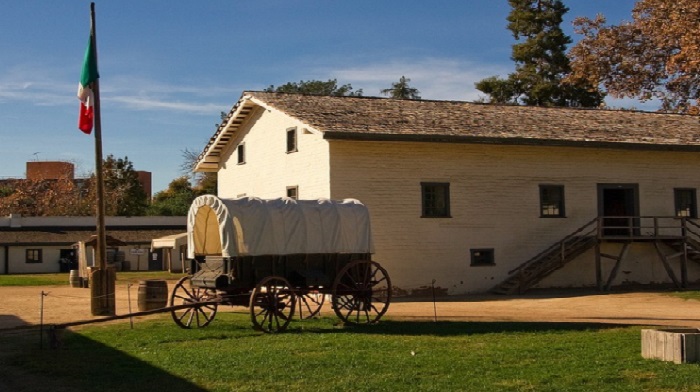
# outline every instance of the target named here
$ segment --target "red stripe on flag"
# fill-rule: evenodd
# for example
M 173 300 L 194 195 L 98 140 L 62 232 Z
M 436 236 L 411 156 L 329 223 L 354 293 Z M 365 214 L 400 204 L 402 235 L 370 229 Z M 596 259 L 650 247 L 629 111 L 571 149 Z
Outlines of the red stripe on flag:
M 82 102 L 81 101 L 80 106 L 78 126 L 80 130 L 86 134 L 91 134 L 94 122 L 94 114 L 93 107 L 89 106 Z

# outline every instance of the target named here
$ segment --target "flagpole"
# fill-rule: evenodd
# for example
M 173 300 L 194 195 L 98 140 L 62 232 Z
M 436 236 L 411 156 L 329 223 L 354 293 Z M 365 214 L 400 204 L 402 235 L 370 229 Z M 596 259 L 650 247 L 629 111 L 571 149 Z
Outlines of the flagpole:
M 106 238 L 105 215 L 105 195 L 102 150 L 101 117 L 99 83 L 99 77 L 93 81 L 94 111 L 95 159 L 95 166 L 97 187 L 96 191 L 96 227 L 97 231 L 96 246 L 96 253 L 95 255 L 98 259 L 98 266 L 100 271 L 99 278 L 100 280 L 99 289 L 92 292 L 100 298 L 93 298 L 93 314 L 98 315 L 115 315 L 114 302 L 111 298 L 114 294 L 114 290 L 109 290 L 113 285 L 113 275 L 107 270 L 106 257 Z M 95 3 L 91 1 L 91 32 L 92 36 L 91 43 L 92 48 L 95 58 L 95 66 L 98 70 L 97 64 L 98 60 L 97 52 L 95 20 Z M 101 306 L 96 307 L 97 303 Z
M 94 105 L 93 107 L 94 113 L 95 159 L 97 190 L 96 199 L 97 231 L 96 255 L 99 261 L 98 267 L 104 271 L 106 268 L 106 249 L 105 245 L 106 239 L 105 227 L 104 176 L 103 171 L 101 123 L 100 97 L 99 86 L 99 78 L 93 82 Z M 95 63 L 98 64 L 97 44 L 95 22 L 95 3 L 91 1 L 91 29 L 93 37 L 91 41 L 92 49 L 95 56 Z

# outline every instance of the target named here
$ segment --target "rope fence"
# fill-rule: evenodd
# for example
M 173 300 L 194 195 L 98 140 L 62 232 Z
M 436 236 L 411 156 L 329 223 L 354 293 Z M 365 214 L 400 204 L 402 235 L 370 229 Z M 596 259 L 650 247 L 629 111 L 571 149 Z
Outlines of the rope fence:
M 30 325 L 0 330 L 4 334 L 13 331 L 29 331 L 38 329 L 40 349 L 44 349 L 45 343 L 44 335 L 48 333 L 50 346 L 55 346 L 58 342 L 51 338 L 52 331 L 59 325 L 61 329 L 68 327 L 105 321 L 124 319 L 129 318 L 130 328 L 134 328 L 134 317 L 143 316 L 167 312 L 181 308 L 191 307 L 191 305 L 182 305 L 164 310 L 165 308 L 135 312 L 133 312 L 131 290 L 134 284 L 128 283 L 126 287 L 126 304 L 128 313 L 114 316 L 91 316 L 94 318 L 81 321 L 73 321 L 62 323 L 52 323 L 46 324 L 46 311 L 51 309 L 52 300 L 77 300 L 83 302 L 89 307 L 92 301 L 98 301 L 104 298 L 115 297 L 116 293 L 95 296 L 91 295 L 71 295 L 62 293 L 58 294 L 42 290 L 39 294 L 39 325 Z M 408 302 L 417 301 L 426 302 L 430 300 L 433 304 L 432 320 L 438 323 L 438 311 L 437 306 L 438 298 L 447 294 L 446 289 L 436 288 L 437 279 L 433 279 L 428 283 L 419 284 L 397 288 L 392 289 L 392 299 L 401 302 Z M 415 317 L 426 318 L 426 313 L 412 315 L 405 315 L 409 317 Z M 328 309 L 328 305 L 331 301 L 331 295 L 327 294 L 327 300 L 324 308 Z

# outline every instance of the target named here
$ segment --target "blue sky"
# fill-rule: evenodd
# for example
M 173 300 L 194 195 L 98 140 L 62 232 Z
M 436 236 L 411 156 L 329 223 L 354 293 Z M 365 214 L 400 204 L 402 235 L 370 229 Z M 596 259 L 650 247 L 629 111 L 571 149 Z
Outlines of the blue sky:
M 263 0 L 249 1 L 97 0 L 96 5 L 104 155 L 128 156 L 138 170 L 152 171 L 154 192 L 165 189 L 171 180 L 181 175 L 182 150 L 201 151 L 215 130 L 221 111 L 228 111 L 244 90 L 258 90 L 292 81 L 335 78 L 373 97 L 404 74 L 426 99 L 473 100 L 481 97 L 473 83 L 491 75 L 505 76 L 515 68 L 510 56 L 513 39 L 505 24 L 510 8 L 506 0 L 345 0 Z M 78 101 L 76 91 L 89 30 L 89 1 L 22 0 L 18 1 L 0 0 L 0 178 L 25 176 L 26 161 L 60 160 L 74 162 L 79 177 L 94 171 L 94 138 L 77 130 Z M 570 22 L 574 17 L 605 14 L 611 24 L 630 19 L 634 0 L 565 0 L 570 10 L 562 27 L 576 41 Z M 644 104 L 626 103 L 644 110 Z

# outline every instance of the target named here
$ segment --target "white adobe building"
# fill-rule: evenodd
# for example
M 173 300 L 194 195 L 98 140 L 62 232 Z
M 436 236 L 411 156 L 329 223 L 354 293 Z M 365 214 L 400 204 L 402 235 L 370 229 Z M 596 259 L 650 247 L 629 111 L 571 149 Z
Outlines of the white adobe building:
M 462 102 L 315 96 L 257 92 L 245 92 L 219 127 L 200 156 L 196 170 L 218 172 L 218 197 L 359 199 L 369 208 L 376 252 L 373 258 L 387 268 L 397 290 L 412 293 L 433 283 L 441 292 L 452 294 L 484 292 L 495 288 L 502 293 L 520 292 L 530 287 L 608 287 L 626 284 L 674 283 L 680 287 L 700 280 L 700 265 L 693 263 L 697 212 L 696 190 L 700 185 L 700 118 L 693 116 L 623 111 L 488 105 Z

